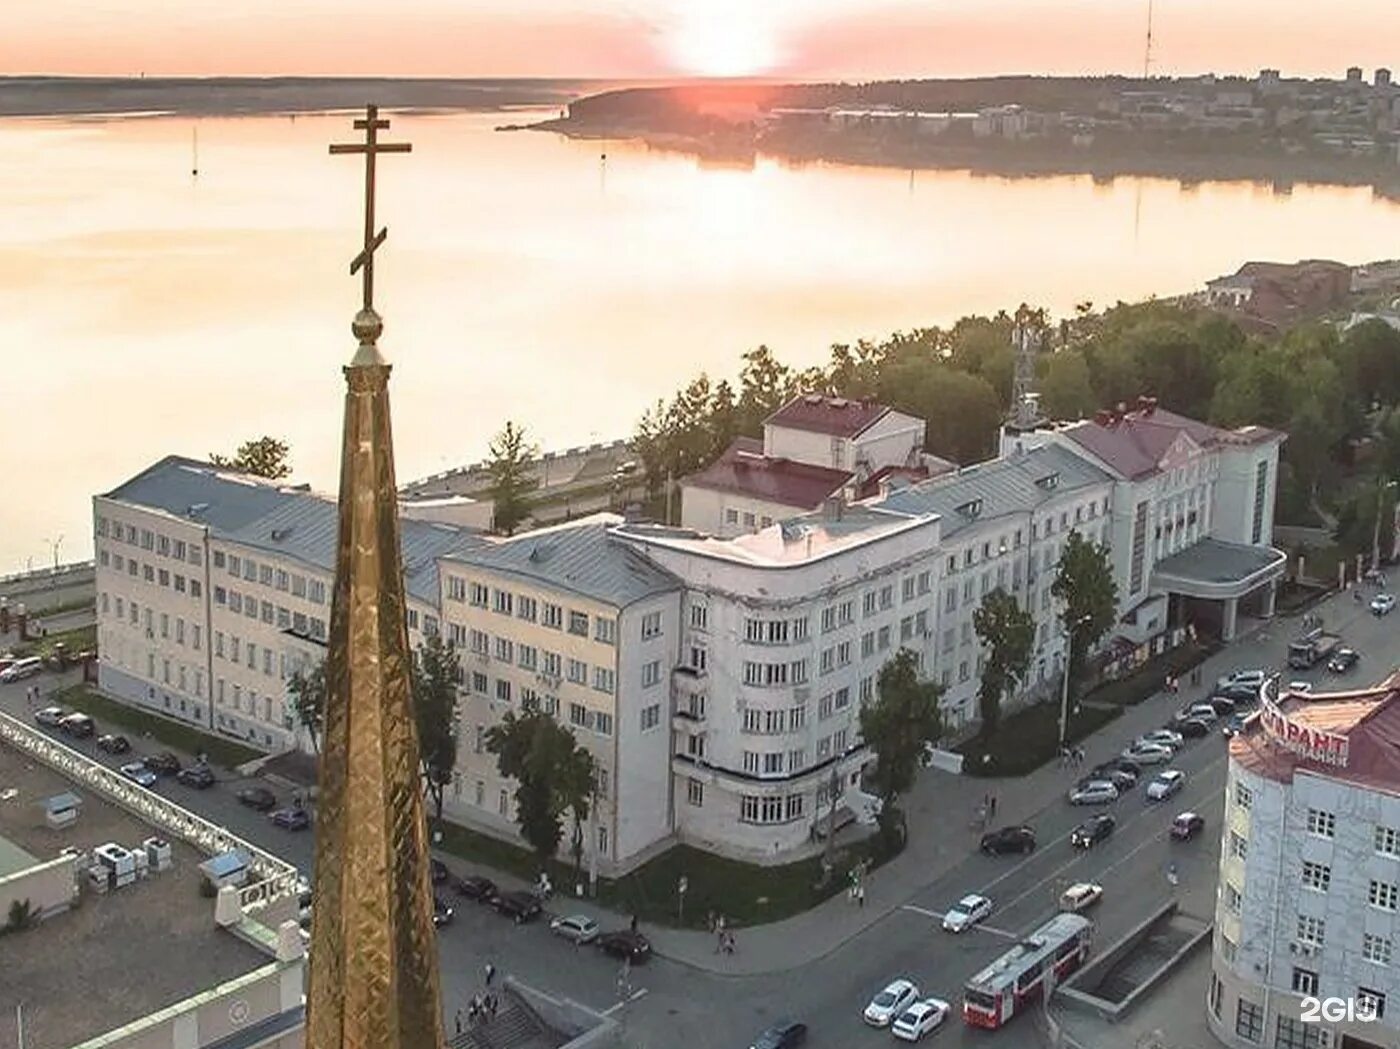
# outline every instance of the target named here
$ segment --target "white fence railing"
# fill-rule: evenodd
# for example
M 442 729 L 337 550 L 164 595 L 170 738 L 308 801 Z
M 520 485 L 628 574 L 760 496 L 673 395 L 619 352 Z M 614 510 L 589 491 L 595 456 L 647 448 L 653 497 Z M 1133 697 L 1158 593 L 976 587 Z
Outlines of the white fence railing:
M 240 903 L 246 908 L 263 906 L 297 892 L 298 873 L 295 867 L 206 819 L 141 786 L 7 714 L 0 712 L 0 739 L 34 757 L 79 785 L 84 785 L 172 837 L 178 837 L 211 856 L 238 849 L 249 858 L 249 883 L 240 890 Z

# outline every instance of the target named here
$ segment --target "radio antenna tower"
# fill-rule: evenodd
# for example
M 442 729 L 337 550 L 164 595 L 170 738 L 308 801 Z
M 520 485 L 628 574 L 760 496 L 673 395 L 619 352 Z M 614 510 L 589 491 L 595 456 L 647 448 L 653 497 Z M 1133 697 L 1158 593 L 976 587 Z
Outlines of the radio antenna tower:
M 1147 13 L 1147 23 L 1143 70 L 1143 79 L 1147 81 L 1150 77 L 1152 58 L 1153 26 L 1153 14 L 1154 0 L 1148 0 Z

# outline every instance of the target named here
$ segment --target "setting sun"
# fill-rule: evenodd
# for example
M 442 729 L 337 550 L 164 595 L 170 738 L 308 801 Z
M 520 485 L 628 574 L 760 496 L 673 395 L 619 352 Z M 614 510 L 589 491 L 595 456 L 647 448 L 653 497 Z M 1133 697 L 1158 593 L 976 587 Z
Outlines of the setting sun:
M 712 0 L 704 5 L 689 5 L 677 14 L 676 22 L 668 34 L 670 51 L 674 61 L 685 71 L 701 76 L 720 77 L 750 76 L 770 71 L 779 59 L 775 28 L 770 19 L 747 0 Z

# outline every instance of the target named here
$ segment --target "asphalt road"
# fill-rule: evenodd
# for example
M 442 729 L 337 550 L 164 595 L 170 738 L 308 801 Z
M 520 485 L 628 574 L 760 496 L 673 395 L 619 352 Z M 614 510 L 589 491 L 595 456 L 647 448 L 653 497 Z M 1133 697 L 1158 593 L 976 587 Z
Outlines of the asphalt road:
M 1188 773 L 1185 789 L 1166 802 L 1148 803 L 1142 786 L 1108 807 L 1075 808 L 1059 796 L 1033 821 L 1040 847 L 1028 857 L 986 857 L 975 852 L 978 835 L 959 818 L 949 848 L 966 850 L 968 858 L 909 902 L 830 954 L 783 973 L 754 977 L 729 977 L 696 971 L 658 957 L 634 969 L 623 984 L 621 966 L 590 948 L 577 948 L 551 935 L 544 921 L 520 927 L 469 901 L 453 898 L 457 919 L 440 933 L 443 987 L 450 1030 L 453 1015 L 480 987 L 485 962 L 552 993 L 573 999 L 621 1019 L 635 1049 L 747 1047 L 755 1033 L 783 1015 L 808 1023 L 814 1049 L 841 1049 L 892 1044 L 889 1033 L 864 1026 L 859 1016 L 869 998 L 891 979 L 905 975 L 924 991 L 958 1005 L 964 981 L 1053 913 L 1059 892 L 1072 881 L 1091 880 L 1105 887 L 1104 901 L 1091 913 L 1101 947 L 1114 942 L 1175 893 L 1184 910 L 1209 919 L 1213 911 L 1226 760 L 1224 739 L 1215 733 L 1188 743 L 1170 766 Z M 306 870 L 311 866 L 312 834 L 281 831 L 234 799 L 235 781 L 199 792 L 165 779 L 157 788 Z M 1369 684 L 1400 662 L 1400 615 L 1378 619 L 1348 601 L 1335 603 L 1331 622 L 1364 655 L 1361 665 L 1344 679 L 1347 684 Z M 1226 663 L 1240 668 L 1277 666 L 1297 623 L 1286 621 L 1230 650 Z M 941 931 L 941 916 L 950 904 L 971 891 L 992 898 L 996 909 L 983 926 L 955 936 Z M 1068 843 L 1071 828 L 1096 811 L 1109 811 L 1119 821 L 1113 837 L 1085 852 Z M 945 1047 L 981 1045 L 991 1037 L 1013 1046 L 1025 1039 L 967 1028 L 955 1013 L 928 1042 Z M 1167 831 L 1173 815 L 1190 808 L 1206 816 L 1206 834 L 1189 843 L 1171 842 Z M 22 685 L 0 686 L 0 707 L 27 717 Z M 1170 886 L 1165 871 L 1172 859 L 1179 865 L 1180 886 Z M 1321 671 L 1287 673 L 1286 680 L 1330 678 Z M 159 749 L 133 738 L 138 752 Z M 1076 774 L 1064 771 L 1066 789 Z

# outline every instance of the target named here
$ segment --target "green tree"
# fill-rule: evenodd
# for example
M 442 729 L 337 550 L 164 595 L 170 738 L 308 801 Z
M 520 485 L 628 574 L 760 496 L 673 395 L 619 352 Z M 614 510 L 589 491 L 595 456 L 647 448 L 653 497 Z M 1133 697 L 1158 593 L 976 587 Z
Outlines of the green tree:
M 1373 319 L 1352 327 L 1342 338 L 1338 357 L 1351 395 L 1364 410 L 1374 405 L 1393 405 L 1400 401 L 1400 332 L 1382 320 Z
M 1074 420 L 1091 417 L 1098 406 L 1090 379 L 1089 369 L 1082 352 L 1077 350 L 1062 350 L 1043 357 L 1043 371 L 1039 381 L 1042 411 L 1048 418 L 1058 420 Z
M 525 429 L 508 420 L 504 427 L 491 442 L 487 467 L 491 480 L 489 493 L 493 501 L 493 517 L 495 529 L 508 536 L 529 516 L 530 508 L 528 493 L 534 489 L 537 483 L 531 472 L 530 462 L 538 453 L 538 449 L 527 441 Z
M 876 700 L 863 706 L 859 714 L 862 737 L 878 759 L 868 778 L 882 802 L 880 819 L 882 830 L 888 835 L 897 824 L 897 798 L 911 787 L 927 743 L 935 743 L 941 736 L 943 727 L 939 701 L 944 689 L 935 683 L 918 680 L 918 658 L 909 649 L 902 649 L 878 672 Z
M 460 670 L 459 658 L 454 646 L 436 634 L 429 634 L 418 650 L 413 667 L 413 695 L 420 764 L 425 791 L 433 803 L 437 820 L 442 820 L 445 787 L 452 781 L 457 751 L 458 720 L 456 710 L 456 684 Z
M 925 447 L 927 451 L 961 464 L 976 462 L 988 456 L 993 449 L 1004 412 L 995 390 L 986 379 L 945 365 L 908 361 L 883 371 L 881 378 L 881 402 L 926 420 Z
M 1062 602 L 1061 621 L 1070 638 L 1070 663 L 1067 669 L 1071 682 L 1080 679 L 1089 652 L 1111 629 L 1117 618 L 1118 593 L 1107 546 L 1088 541 L 1076 530 L 1071 533 L 1064 546 L 1050 592 Z
M 307 730 L 315 751 L 319 754 L 319 744 L 324 722 L 326 695 L 325 663 L 323 659 L 306 669 L 294 672 L 288 681 L 287 689 L 291 696 L 294 716 L 299 724 Z
M 659 494 L 666 479 L 668 460 L 666 406 L 664 400 L 658 400 L 655 405 L 648 409 L 637 422 L 631 444 L 632 449 L 641 460 L 644 471 L 648 497 L 654 497 Z
M 999 726 L 1001 699 L 1024 680 L 1029 668 L 1035 636 L 1035 624 L 1032 615 L 1021 607 L 1015 597 L 998 587 L 987 594 L 973 614 L 973 626 L 986 649 L 978 695 L 981 731 L 984 736 L 991 736 Z
M 213 465 L 246 473 L 273 480 L 278 480 L 288 477 L 291 472 L 288 444 L 269 435 L 241 444 L 233 457 L 229 458 L 211 453 L 208 459 Z
M 790 367 L 778 361 L 768 347 L 762 345 L 742 355 L 743 365 L 740 376 L 740 392 L 737 405 L 738 433 L 755 437 L 761 436 L 763 421 L 792 397 L 796 391 L 795 378 Z
M 496 756 L 499 773 L 515 781 L 516 819 L 525 840 L 531 845 L 542 864 L 555 855 L 562 835 L 562 816 L 572 809 L 577 827 L 587 818 L 588 805 L 596 794 L 597 772 L 591 754 L 580 746 L 572 733 L 536 707 L 527 707 L 519 715 L 509 710 L 499 724 L 486 730 L 486 750 Z M 576 858 L 581 856 L 581 840 L 576 848 Z

